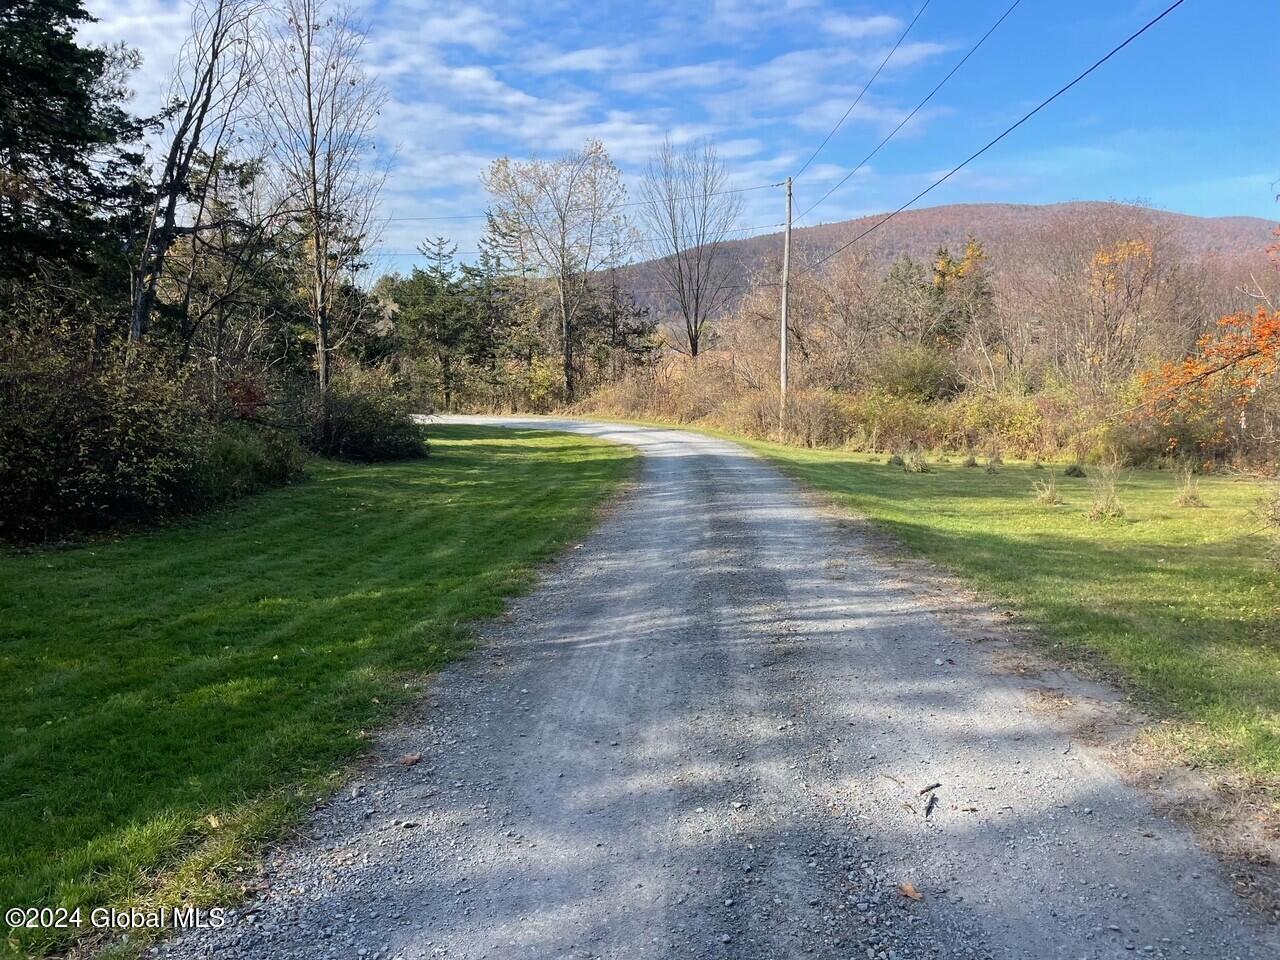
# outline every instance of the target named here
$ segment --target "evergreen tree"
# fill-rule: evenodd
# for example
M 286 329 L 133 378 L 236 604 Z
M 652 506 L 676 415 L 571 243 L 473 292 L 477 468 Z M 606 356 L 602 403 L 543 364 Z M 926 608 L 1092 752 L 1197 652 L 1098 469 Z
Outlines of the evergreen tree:
M 136 54 L 123 48 L 101 49 L 83 46 L 76 41 L 76 27 L 93 20 L 79 0 L 9 0 L 0 7 L 0 282 L 30 277 L 41 261 L 85 267 L 105 242 L 113 214 L 127 198 L 142 156 L 130 148 L 140 137 L 141 127 L 121 106 L 129 94 L 124 81 L 137 62 Z

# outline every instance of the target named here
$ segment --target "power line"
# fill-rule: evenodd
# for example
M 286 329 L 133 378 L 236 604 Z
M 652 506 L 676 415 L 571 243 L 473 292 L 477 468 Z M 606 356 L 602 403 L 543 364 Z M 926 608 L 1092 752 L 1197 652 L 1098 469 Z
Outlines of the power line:
M 663 199 L 676 200 L 693 200 L 707 197 L 748 192 L 782 186 L 781 182 L 777 182 L 744 187 L 732 188 L 710 193 Z M 438 221 L 480 220 L 487 218 L 488 214 L 477 214 L 425 217 L 396 217 L 388 218 L 383 222 Z M 619 207 L 650 206 L 653 201 L 639 200 L 637 201 L 628 201 L 615 205 Z
M 888 53 L 865 84 L 844 114 L 809 157 L 794 176 L 793 180 L 799 178 L 840 128 L 856 107 L 920 18 L 929 5 L 930 0 L 926 0 L 917 12 Z
M 642 294 L 665 294 L 674 297 L 676 293 L 669 287 L 645 288 L 632 288 L 620 283 L 618 288 L 620 292 L 631 295 Z M 743 290 L 769 288 L 776 287 L 780 284 L 773 282 L 742 282 L 726 285 L 721 289 L 730 290 Z M 418 297 L 411 297 L 397 298 L 393 296 L 387 299 L 399 306 L 407 306 L 420 305 L 433 301 Z M 546 280 L 546 278 L 530 278 Z
M 888 142 L 918 113 L 963 66 L 1012 12 L 1020 4 L 1021 0 L 1014 1 L 970 49 L 935 86 L 887 136 L 850 171 L 817 201 L 809 206 L 797 219 L 801 221 L 869 163 Z
M 432 254 L 419 251 L 392 251 L 372 250 L 370 256 L 421 256 L 428 257 Z M 742 227 L 729 228 L 726 232 L 746 232 L 783 227 L 783 223 L 771 223 Z M 672 240 L 667 235 L 658 237 L 644 237 L 634 238 L 633 242 L 639 244 L 653 244 Z M 485 252 L 477 250 L 465 250 L 461 251 L 453 251 L 453 256 L 478 256 Z M 748 236 L 740 239 L 753 239 Z
M 470 214 L 466 215 L 430 216 L 397 217 L 387 218 L 384 222 L 427 221 L 448 221 L 479 220 L 486 219 L 487 214 Z
M 1174 2 L 1098 60 L 983 146 L 906 202 L 851 239 L 812 264 L 805 267 L 805 271 L 813 271 L 836 255 L 881 227 L 983 154 L 1054 101 L 1074 87 L 1166 17 L 1186 1 L 1176 0 Z

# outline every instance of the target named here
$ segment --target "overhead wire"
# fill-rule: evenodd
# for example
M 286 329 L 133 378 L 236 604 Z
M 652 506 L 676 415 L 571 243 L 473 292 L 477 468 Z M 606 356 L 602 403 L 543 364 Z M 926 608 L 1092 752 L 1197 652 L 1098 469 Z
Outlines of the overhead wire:
M 730 228 L 725 232 L 744 233 L 757 230 L 775 230 L 784 227 L 784 223 L 770 223 L 741 227 Z M 377 256 L 417 256 L 430 257 L 431 253 L 424 253 L 418 250 L 412 251 L 384 251 L 375 249 L 370 255 Z M 670 241 L 670 237 L 663 236 L 659 237 L 642 237 L 634 238 L 629 241 L 638 244 L 654 244 Z M 452 256 L 477 256 L 486 251 L 474 250 L 452 251 Z M 744 237 L 743 239 L 752 239 L 752 237 Z M 769 234 L 759 234 L 764 237 Z
M 791 179 L 798 180 L 859 104 L 879 75 L 899 48 L 929 5 L 930 0 L 925 1 L 868 80 L 844 114 Z
M 413 216 L 387 218 L 381 222 L 416 222 L 472 220 L 487 219 L 488 213 L 436 216 Z M 777 182 L 725 189 L 704 194 L 670 198 L 664 198 L 664 202 L 668 200 L 678 200 L 701 199 L 705 197 L 742 193 L 782 186 L 782 181 Z M 626 201 L 614 206 L 624 208 L 653 205 L 653 201 L 644 200 Z
M 942 88 L 965 64 L 1012 13 L 1022 0 L 1014 0 L 1010 5 L 969 50 L 913 109 L 853 168 L 848 172 L 820 198 L 795 219 L 802 222 L 807 215 L 824 202 L 869 163 L 890 140 L 925 107 Z
M 840 253 L 880 228 L 977 159 L 1078 84 L 1159 23 L 1186 1 L 1176 0 L 1156 15 L 1063 86 L 1044 99 L 997 135 L 900 206 L 882 217 L 866 229 L 813 263 L 803 267 L 800 273 L 811 272 Z

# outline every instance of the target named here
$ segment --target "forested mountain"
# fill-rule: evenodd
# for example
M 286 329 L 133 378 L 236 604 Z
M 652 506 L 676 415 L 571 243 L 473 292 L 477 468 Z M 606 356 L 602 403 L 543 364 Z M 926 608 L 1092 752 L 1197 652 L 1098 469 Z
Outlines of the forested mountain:
M 1088 201 L 1043 205 L 990 203 L 946 205 L 906 211 L 850 249 L 865 252 L 883 266 L 904 255 L 927 261 L 941 247 L 959 250 L 970 235 L 979 238 L 997 270 L 1015 270 L 1040 258 L 1044 247 L 1052 248 L 1055 235 L 1067 233 L 1089 221 L 1132 216 L 1145 217 L 1180 255 L 1233 273 L 1264 264 L 1266 247 L 1274 241 L 1275 221 L 1243 216 L 1207 218 L 1126 204 Z M 799 264 L 816 261 L 872 226 L 884 214 L 793 229 L 794 250 Z M 728 242 L 730 257 L 737 264 L 732 282 L 745 284 L 759 271 L 773 268 L 780 260 L 782 237 L 781 231 Z M 629 267 L 626 278 L 641 302 L 658 307 L 661 297 L 650 292 L 662 286 L 651 262 Z

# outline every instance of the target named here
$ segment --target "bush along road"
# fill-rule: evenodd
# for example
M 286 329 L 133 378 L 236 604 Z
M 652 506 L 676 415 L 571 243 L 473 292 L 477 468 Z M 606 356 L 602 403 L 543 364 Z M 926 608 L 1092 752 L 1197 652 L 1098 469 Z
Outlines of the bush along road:
M 1115 958 L 1124 956 L 1267 959 L 1280 955 L 1280 933 L 1233 893 L 1220 865 L 1049 711 L 1035 708 L 1035 680 L 995 668 L 990 632 L 965 628 L 959 598 L 952 616 L 922 602 L 857 532 L 816 508 L 778 471 L 733 443 L 677 431 L 566 421 L 470 421 L 573 430 L 634 445 L 645 457 L 635 488 L 599 528 L 490 628 L 476 655 L 443 671 L 407 723 L 386 734 L 362 774 L 317 814 L 306 840 L 276 852 L 265 865 L 264 893 L 221 930 L 194 932 L 161 947 L 170 957 L 587 958 Z

